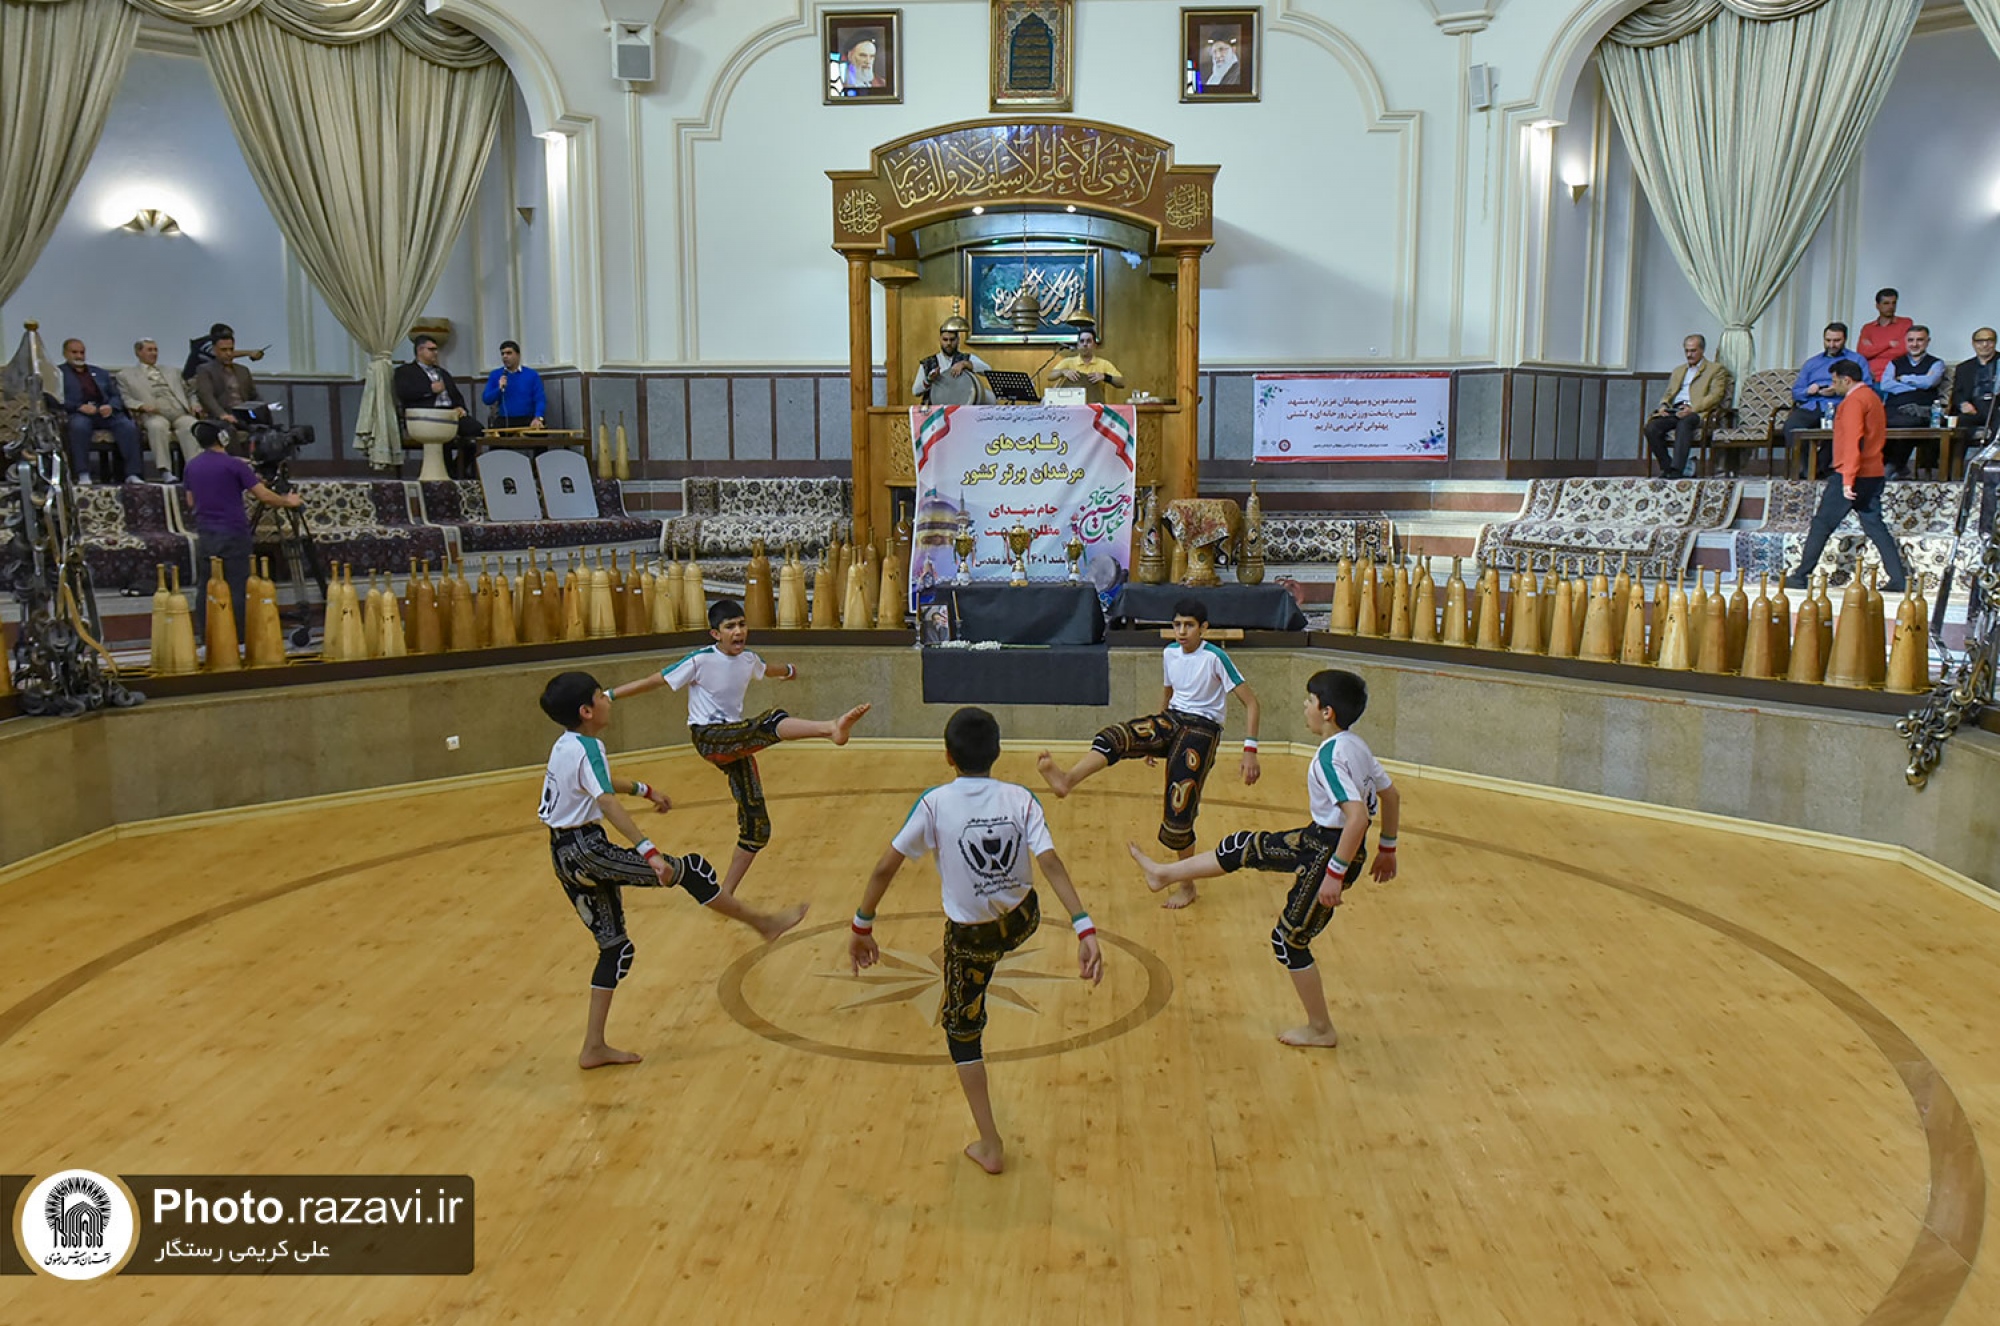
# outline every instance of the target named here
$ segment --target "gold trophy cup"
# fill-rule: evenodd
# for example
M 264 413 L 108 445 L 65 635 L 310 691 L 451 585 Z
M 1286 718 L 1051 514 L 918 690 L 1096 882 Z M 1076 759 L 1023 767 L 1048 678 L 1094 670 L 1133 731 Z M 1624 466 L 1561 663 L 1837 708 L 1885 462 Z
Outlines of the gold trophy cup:
M 1073 531 L 1070 540 L 1063 546 L 1067 561 L 1067 579 L 1070 584 L 1079 584 L 1081 579 L 1081 562 L 1086 547 L 1078 534 Z
M 1021 587 L 1028 583 L 1025 557 L 1032 543 L 1033 534 L 1018 521 L 1005 535 L 1007 544 L 1014 557 L 1011 565 L 1010 586 Z
M 951 541 L 956 560 L 955 584 L 962 586 L 971 584 L 971 563 L 975 545 L 969 517 L 960 514 L 957 532 Z

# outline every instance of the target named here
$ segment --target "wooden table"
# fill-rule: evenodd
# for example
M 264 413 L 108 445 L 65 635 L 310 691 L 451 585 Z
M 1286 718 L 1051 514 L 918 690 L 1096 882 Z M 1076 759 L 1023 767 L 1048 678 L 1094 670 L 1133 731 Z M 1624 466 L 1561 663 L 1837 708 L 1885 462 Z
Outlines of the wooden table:
M 582 447 L 588 449 L 589 439 L 587 432 L 574 430 L 521 428 L 517 429 L 487 429 L 478 440 L 481 446 L 525 450 L 532 456 L 551 449 Z
M 1938 471 L 1941 480 L 1950 481 L 1953 477 L 1954 464 L 1953 449 L 1959 430 L 1950 427 L 1926 428 L 1890 428 L 1885 431 L 1885 439 L 1902 440 L 1918 443 L 1932 441 L 1940 445 Z M 1802 429 L 1793 433 L 1787 458 L 1788 472 L 1796 473 L 1801 445 L 1805 450 L 1806 476 L 1809 482 L 1818 479 L 1817 462 L 1818 443 L 1833 438 L 1832 429 Z

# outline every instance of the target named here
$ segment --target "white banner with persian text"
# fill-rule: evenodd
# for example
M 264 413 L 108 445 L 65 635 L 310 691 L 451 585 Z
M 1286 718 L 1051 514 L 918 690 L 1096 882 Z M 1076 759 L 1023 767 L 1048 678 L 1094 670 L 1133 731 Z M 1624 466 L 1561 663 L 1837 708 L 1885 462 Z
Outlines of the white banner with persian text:
M 1446 460 L 1449 454 L 1450 374 L 1384 372 L 1341 374 L 1259 374 L 1254 379 L 1254 458 L 1256 462 L 1325 461 Z
M 1136 464 L 1136 413 L 1131 406 L 972 406 L 915 407 L 909 412 L 916 455 L 918 509 L 910 571 L 915 588 L 953 580 L 959 564 L 953 545 L 962 528 L 974 539 L 969 568 L 973 581 L 1007 578 L 1011 561 L 1006 535 L 1018 525 L 1033 536 L 1026 562 L 1030 580 L 1063 580 L 1069 560 L 1064 548 L 1073 538 L 1084 545 L 1081 563 L 1088 578 L 1106 588 L 1128 577 Z

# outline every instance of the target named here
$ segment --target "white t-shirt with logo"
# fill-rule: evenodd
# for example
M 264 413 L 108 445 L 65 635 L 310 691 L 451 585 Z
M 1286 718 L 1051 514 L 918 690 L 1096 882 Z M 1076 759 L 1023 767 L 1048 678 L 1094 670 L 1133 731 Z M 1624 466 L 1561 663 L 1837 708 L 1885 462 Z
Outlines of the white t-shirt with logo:
M 1311 814 L 1315 823 L 1328 828 L 1344 828 L 1343 802 L 1363 802 L 1371 819 L 1378 813 L 1378 792 L 1392 785 L 1389 776 L 1363 740 L 1352 732 L 1342 730 L 1321 743 L 1308 770 L 1307 780 Z
M 726 655 L 715 645 L 691 653 L 662 671 L 662 676 L 673 690 L 688 689 L 688 721 L 692 727 L 740 721 L 743 717 L 743 704 L 749 681 L 764 677 L 766 670 L 761 658 L 747 649 L 733 656 Z
M 596 798 L 614 789 L 607 758 L 601 741 L 570 730 L 557 739 L 550 753 L 538 815 L 541 820 L 552 829 L 574 828 L 596 822 L 603 817 Z
M 1205 641 L 1193 651 L 1186 651 L 1177 643 L 1163 650 L 1163 682 L 1174 691 L 1169 706 L 1174 710 L 1205 718 L 1220 725 L 1224 719 L 1228 694 L 1245 680 L 1225 652 L 1217 645 Z
M 1041 806 L 1032 792 L 1019 785 L 990 778 L 961 776 L 950 783 L 929 790 L 920 797 L 892 844 L 896 851 L 911 860 L 935 851 L 945 913 L 961 925 L 988 922 L 1020 905 L 1032 888 L 1032 859 L 1054 847 Z

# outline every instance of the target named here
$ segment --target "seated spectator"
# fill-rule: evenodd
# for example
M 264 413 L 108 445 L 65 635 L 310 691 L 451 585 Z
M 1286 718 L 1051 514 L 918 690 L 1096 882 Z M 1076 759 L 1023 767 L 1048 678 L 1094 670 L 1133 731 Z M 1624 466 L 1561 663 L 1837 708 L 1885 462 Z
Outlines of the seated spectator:
M 1704 415 L 1721 405 L 1728 396 L 1731 378 L 1727 370 L 1705 358 L 1705 338 L 1697 333 L 1687 336 L 1683 343 L 1686 362 L 1674 371 L 1661 402 L 1644 427 L 1645 438 L 1659 464 L 1662 478 L 1677 479 L 1685 477 L 1689 452 Z M 1737 462 L 1732 452 L 1725 463 L 1733 470 Z M 1667 441 L 1671 434 L 1673 441 L 1671 452 Z
M 115 377 L 128 408 L 145 435 L 155 471 L 166 472 L 172 469 L 171 441 L 178 440 L 183 462 L 191 460 L 200 448 L 193 429 L 200 410 L 183 380 L 158 366 L 159 348 L 151 338 L 135 343 L 136 366 L 118 370 Z
M 1915 324 L 1908 330 L 1906 351 L 1888 362 L 1881 377 L 1881 393 L 1886 409 L 1887 429 L 1932 428 L 1932 412 L 1938 401 L 1946 364 L 1928 353 L 1929 328 Z M 1894 480 L 1908 479 L 1912 451 L 1920 451 L 1921 462 L 1936 465 L 1936 443 L 1923 443 L 1921 448 L 1907 439 L 1887 439 L 1884 452 L 1887 479 Z
M 494 429 L 543 428 L 547 410 L 545 390 L 537 371 L 522 365 L 519 344 L 512 340 L 505 340 L 500 347 L 502 366 L 490 374 L 482 395 L 483 402 L 489 407 L 489 423 Z
M 1996 330 L 1991 327 L 1981 327 L 1972 334 L 1974 356 L 1956 366 L 1950 412 L 1963 444 L 1969 445 L 1977 431 L 1991 426 L 1996 390 L 1996 375 L 2000 373 L 2000 345 L 1996 345 Z
M 1860 356 L 1867 364 L 1872 381 L 1879 381 L 1887 364 L 1905 351 L 1907 334 L 1913 325 L 1911 318 L 1897 316 L 1899 293 L 1893 288 L 1882 288 L 1875 296 L 1877 317 L 1862 327 L 1856 347 Z
M 1791 450 L 1794 434 L 1801 430 L 1829 429 L 1839 394 L 1832 389 L 1832 365 L 1845 360 L 1861 366 L 1863 385 L 1873 386 L 1874 380 L 1862 358 L 1847 346 L 1847 326 L 1835 321 L 1823 329 L 1823 352 L 1808 359 L 1801 368 L 1792 389 L 1795 405 L 1783 424 L 1783 434 L 1788 456 Z M 1818 447 L 1818 467 L 1821 472 L 1829 471 L 1833 462 L 1831 439 L 1822 439 Z M 1799 477 L 1806 477 L 1803 462 L 1799 469 Z
M 128 413 L 125 400 L 110 374 L 87 362 L 85 345 L 80 339 L 70 338 L 63 343 L 64 363 L 60 373 L 63 385 L 62 408 L 66 417 L 66 434 L 74 482 L 88 485 L 92 480 L 90 447 L 94 431 L 110 431 L 122 461 L 127 482 L 139 482 L 145 477 L 138 429 Z
M 472 461 L 475 448 L 473 441 L 485 431 L 476 420 L 470 417 L 456 382 L 439 361 L 439 342 L 429 334 L 420 334 L 413 339 L 414 359 L 394 370 L 393 387 L 400 409 L 420 408 L 452 410 L 459 417 L 458 440 L 447 448 L 447 463 L 455 477 L 468 478 L 474 475 Z
M 236 442 L 244 436 L 248 421 L 241 413 L 244 404 L 263 400 L 250 371 L 237 361 L 234 337 L 223 336 L 213 342 L 214 358 L 203 365 L 194 380 L 197 401 L 203 414 L 209 419 L 225 426 L 229 433 L 224 445 Z
M 219 322 L 212 325 L 207 335 L 190 339 L 190 353 L 184 365 L 182 376 L 185 381 L 193 382 L 202 367 L 215 359 L 214 342 L 223 339 L 235 340 L 234 330 L 228 325 Z M 265 353 L 261 348 L 243 353 L 237 357 L 251 361 L 260 361 Z

